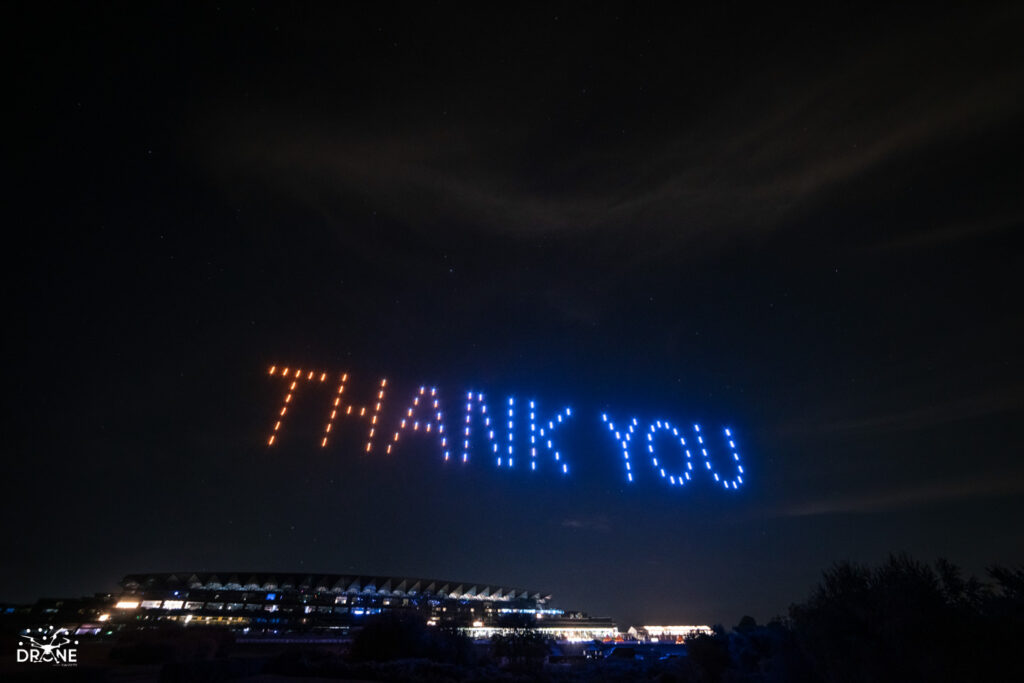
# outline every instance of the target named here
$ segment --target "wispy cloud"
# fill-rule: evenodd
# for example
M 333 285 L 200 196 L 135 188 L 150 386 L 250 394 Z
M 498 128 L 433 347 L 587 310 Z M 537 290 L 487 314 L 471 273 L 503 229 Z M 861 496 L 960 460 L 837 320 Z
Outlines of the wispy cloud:
M 1024 109 L 1024 68 L 1011 61 L 996 69 L 987 63 L 981 79 L 977 69 L 940 69 L 922 55 L 943 54 L 942 32 L 924 25 L 916 36 L 899 33 L 864 46 L 855 59 L 787 74 L 793 82 L 784 95 L 764 90 L 756 75 L 715 101 L 690 125 L 676 127 L 671 138 L 606 148 L 580 147 L 553 161 L 547 147 L 556 133 L 547 118 L 510 117 L 499 136 L 468 114 L 444 126 L 407 124 L 403 129 L 386 129 L 285 114 L 230 118 L 231 130 L 218 137 L 218 173 L 256 179 L 330 215 L 333 206 L 354 199 L 416 229 L 435 231 L 456 220 L 476 230 L 525 236 L 587 232 L 642 230 L 659 237 L 651 254 L 701 238 L 724 240 L 745 233 L 763 232 L 816 207 L 841 185 L 875 172 L 910 151 L 941 147 L 1011 121 Z M 945 241 L 971 236 L 976 229 L 953 223 L 928 230 Z M 988 35 L 1000 19 L 995 13 L 960 28 L 961 32 Z M 547 160 L 547 169 L 522 162 L 523 156 Z M 537 82 L 557 93 L 564 84 Z M 736 107 L 743 101 L 757 102 L 756 106 Z
M 1010 211 L 1002 215 L 985 216 L 976 221 L 953 222 L 907 233 L 873 245 L 873 250 L 901 250 L 942 245 L 980 236 L 1024 225 L 1024 213 L 1017 211 Z
M 610 520 L 605 515 L 593 515 L 589 516 L 572 517 L 563 519 L 560 524 L 560 527 L 577 530 L 586 530 L 600 532 L 608 532 L 612 530 L 612 526 Z
M 780 508 L 775 514 L 784 517 L 799 517 L 835 514 L 868 514 L 927 504 L 962 500 L 981 499 L 1024 494 L 1024 473 L 1016 472 L 979 477 L 937 481 L 918 486 L 874 492 L 809 500 Z
M 784 426 L 780 431 L 783 435 L 861 435 L 880 434 L 903 431 L 914 431 L 962 420 L 1007 412 L 1024 410 L 1024 386 L 1009 386 L 1000 391 L 993 391 L 942 402 L 925 404 L 912 408 L 834 420 L 804 420 Z

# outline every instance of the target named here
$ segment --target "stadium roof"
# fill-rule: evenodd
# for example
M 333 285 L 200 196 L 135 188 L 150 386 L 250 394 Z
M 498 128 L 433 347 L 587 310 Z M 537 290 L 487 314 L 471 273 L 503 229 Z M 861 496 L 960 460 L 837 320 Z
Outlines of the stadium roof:
M 551 595 L 525 589 L 487 584 L 406 577 L 329 574 L 306 574 L 230 572 L 165 573 L 129 574 L 122 579 L 121 586 L 130 591 L 193 589 L 226 590 L 308 591 L 355 595 L 412 596 L 426 595 L 449 599 L 504 601 L 523 599 L 548 601 Z

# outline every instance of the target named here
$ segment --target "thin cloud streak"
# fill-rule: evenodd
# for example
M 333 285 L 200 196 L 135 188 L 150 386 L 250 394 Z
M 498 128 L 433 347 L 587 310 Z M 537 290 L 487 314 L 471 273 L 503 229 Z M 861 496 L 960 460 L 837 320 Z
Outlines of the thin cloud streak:
M 920 430 L 957 421 L 976 418 L 994 414 L 1024 410 L 1024 387 L 1014 386 L 1000 392 L 992 392 L 905 410 L 839 420 L 795 423 L 782 428 L 779 432 L 784 435 L 856 435 L 861 436 Z
M 606 516 L 600 515 L 590 516 L 566 518 L 561 521 L 560 526 L 567 529 L 578 530 L 586 530 L 600 532 L 609 532 L 613 529 L 610 521 Z
M 1009 473 L 1002 475 L 989 475 L 977 478 L 938 481 L 921 486 L 897 490 L 812 500 L 783 507 L 776 511 L 775 517 L 802 517 L 837 514 L 872 514 L 916 506 L 954 501 L 981 500 L 1005 496 L 1015 496 L 1024 493 L 1024 475 L 1017 473 Z
M 879 244 L 872 249 L 878 251 L 891 250 L 909 250 L 939 246 L 1019 227 L 1024 223 L 1024 213 L 1013 212 L 1006 215 L 996 215 L 978 221 L 953 223 L 913 232 Z

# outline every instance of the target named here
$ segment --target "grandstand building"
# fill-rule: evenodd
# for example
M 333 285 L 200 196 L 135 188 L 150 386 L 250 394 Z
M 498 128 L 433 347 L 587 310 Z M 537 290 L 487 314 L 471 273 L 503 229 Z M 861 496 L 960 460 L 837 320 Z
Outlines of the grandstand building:
M 617 637 L 619 631 L 611 620 L 551 607 L 549 593 L 496 585 L 409 577 L 324 574 L 170 573 L 127 575 L 121 582 L 121 588 L 95 617 L 99 630 L 117 626 L 178 622 L 181 626 L 218 625 L 251 634 L 303 633 L 345 635 L 375 614 L 402 613 L 419 615 L 433 626 L 458 628 L 472 637 L 482 638 L 519 628 L 529 627 L 560 640 L 577 641 Z

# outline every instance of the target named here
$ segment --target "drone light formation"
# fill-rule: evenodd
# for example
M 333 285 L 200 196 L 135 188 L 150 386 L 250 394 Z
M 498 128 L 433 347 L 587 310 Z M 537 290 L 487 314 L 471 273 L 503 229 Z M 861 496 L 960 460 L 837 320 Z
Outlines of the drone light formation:
M 370 425 L 364 451 L 371 452 L 379 418 L 381 411 L 387 382 L 386 378 L 381 380 L 375 401 L 371 401 L 372 409 L 368 414 L 367 406 L 343 405 L 342 400 L 349 374 L 345 373 L 341 375 L 320 443 L 322 448 L 326 448 L 335 420 L 341 415 L 367 419 Z M 327 373 L 311 371 L 304 373 L 302 369 L 292 370 L 286 366 L 280 369 L 276 366 L 270 366 L 269 375 L 278 375 L 291 383 L 287 392 L 268 441 L 269 446 L 274 445 L 283 422 L 297 389 L 300 381 L 323 383 L 327 380 Z
M 646 456 L 650 459 L 653 470 L 671 486 L 683 486 L 695 477 L 694 458 L 681 431 L 666 420 L 654 420 L 645 431 Z M 717 484 L 721 484 L 726 490 L 737 490 L 744 482 L 743 477 L 744 471 L 735 442 L 735 438 L 730 428 L 724 428 L 723 433 L 733 463 L 736 469 L 735 475 L 730 479 L 714 468 L 710 454 L 699 424 L 692 424 L 696 446 L 701 452 L 704 469 Z M 607 414 L 602 414 L 602 420 L 622 451 L 626 477 L 628 482 L 633 482 L 636 471 L 633 466 L 630 449 L 639 429 L 638 419 L 634 418 L 622 429 L 617 428 Z M 659 457 L 655 444 L 660 432 L 667 432 L 671 437 L 672 444 L 678 439 L 678 453 L 684 456 L 682 468 L 674 469 L 669 460 L 673 455 Z
M 469 461 L 470 450 L 472 413 L 474 408 L 474 400 L 483 423 L 482 427 L 500 468 L 501 462 L 497 455 L 499 448 L 488 411 L 487 405 L 484 401 L 484 394 L 468 391 L 467 398 L 464 430 L 463 435 L 462 462 L 465 463 Z
M 430 435 L 432 427 L 436 427 L 435 431 L 438 436 L 444 461 L 448 461 L 450 457 L 450 452 L 445 431 L 444 419 L 436 387 L 431 387 L 428 392 L 426 387 L 420 387 L 417 395 L 413 397 L 412 404 L 408 407 L 393 436 L 393 443 L 388 445 L 386 451 L 389 455 L 392 451 L 392 446 L 398 443 L 402 431 L 411 428 L 415 432 L 419 432 L 422 423 L 422 432 Z M 419 414 L 426 404 L 429 404 L 426 417 L 422 420 L 418 419 Z
M 438 387 L 421 386 L 399 419 L 384 454 L 392 454 L 404 433 L 419 434 L 437 439 L 443 462 L 452 461 L 453 450 L 460 454 L 461 464 L 469 463 L 474 447 L 484 444 L 498 469 L 515 469 L 517 459 L 528 472 L 538 472 L 550 455 L 550 465 L 563 476 L 569 474 L 569 463 L 555 442 L 555 432 L 573 417 L 572 407 L 566 407 L 545 420 L 538 420 L 539 409 L 537 399 L 526 401 L 525 415 L 528 419 L 527 444 L 520 449 L 516 397 L 509 396 L 503 406 L 504 439 L 498 437 L 483 392 L 466 391 L 464 419 L 455 449 L 450 444 Z M 660 418 L 643 427 L 635 416 L 619 428 L 607 413 L 601 413 L 601 420 L 621 451 L 626 483 L 631 484 L 649 474 L 671 487 L 680 488 L 693 481 L 701 474 L 731 492 L 744 485 L 744 471 L 733 432 L 727 427 L 722 429 L 729 456 L 731 477 L 716 467 L 700 425 L 694 423 L 688 436 L 679 426 Z M 372 400 L 363 406 L 343 402 L 350 375 L 343 373 L 330 400 L 329 412 L 320 443 L 321 448 L 327 447 L 339 418 L 352 417 L 369 422 L 364 452 L 372 452 L 384 402 L 387 379 L 382 377 Z M 267 440 L 267 446 L 274 446 L 279 440 L 281 430 L 301 383 L 325 384 L 329 373 L 272 365 L 268 374 L 285 380 L 287 389 Z M 474 441 L 474 412 L 479 433 Z M 700 451 L 700 458 L 693 457 L 696 450 Z
M 280 371 L 280 376 L 290 383 L 282 405 L 278 413 L 271 433 L 268 440 L 268 445 L 272 446 L 275 442 L 286 415 L 297 390 L 299 381 L 309 381 L 313 379 L 315 373 L 311 371 L 304 378 L 302 369 L 294 369 L 294 375 L 289 367 L 283 367 Z M 278 370 L 277 366 L 271 366 L 269 370 L 269 375 L 274 375 Z M 326 377 L 326 373 L 321 373 L 321 383 Z

